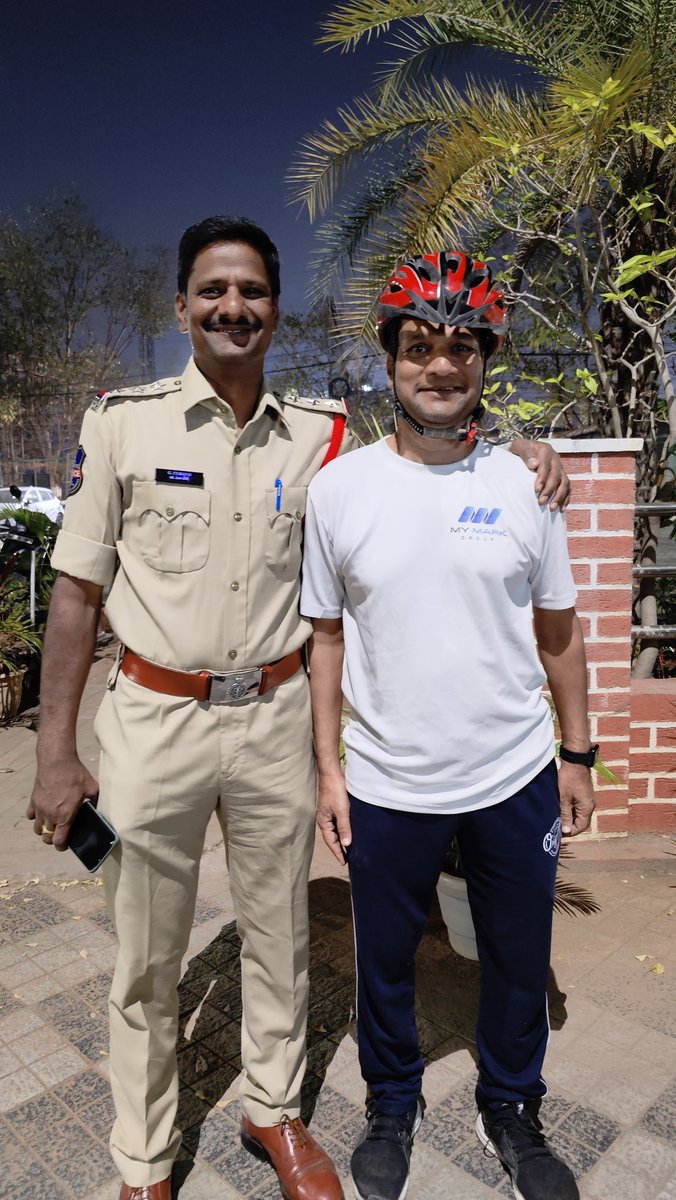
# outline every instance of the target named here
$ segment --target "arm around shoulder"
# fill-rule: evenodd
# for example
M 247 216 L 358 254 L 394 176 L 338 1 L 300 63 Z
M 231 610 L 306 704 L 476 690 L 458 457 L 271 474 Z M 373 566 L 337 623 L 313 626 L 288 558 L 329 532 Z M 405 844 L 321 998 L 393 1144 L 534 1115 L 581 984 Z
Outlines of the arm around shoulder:
M 548 504 L 551 511 L 556 509 L 565 510 L 569 502 L 571 489 L 570 481 L 565 471 L 561 458 L 550 443 L 522 438 L 514 438 L 508 447 L 511 452 L 520 458 L 531 471 L 535 472 L 534 489 L 541 505 Z

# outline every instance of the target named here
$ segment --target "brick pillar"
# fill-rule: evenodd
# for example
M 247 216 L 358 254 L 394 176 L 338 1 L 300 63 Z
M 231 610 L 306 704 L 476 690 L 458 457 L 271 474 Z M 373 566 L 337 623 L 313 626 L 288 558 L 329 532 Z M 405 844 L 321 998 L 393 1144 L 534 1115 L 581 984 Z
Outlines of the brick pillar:
M 573 573 L 578 592 L 577 607 L 585 637 L 589 674 L 589 703 L 592 739 L 600 743 L 602 759 L 622 781 L 620 785 L 605 784 L 595 775 L 597 806 L 590 831 L 591 835 L 625 835 L 629 827 L 630 691 L 632 570 L 635 492 L 635 456 L 642 444 L 641 439 L 606 439 L 580 440 L 556 439 L 554 444 L 572 481 L 572 500 L 567 512 L 568 541 Z

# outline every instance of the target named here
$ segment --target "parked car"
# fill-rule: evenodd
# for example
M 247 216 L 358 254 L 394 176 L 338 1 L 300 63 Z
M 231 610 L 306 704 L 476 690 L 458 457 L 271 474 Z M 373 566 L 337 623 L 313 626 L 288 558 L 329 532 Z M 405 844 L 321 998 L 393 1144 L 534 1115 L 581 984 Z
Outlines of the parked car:
M 17 487 L 0 487 L 0 508 L 21 508 L 40 512 L 56 523 L 60 524 L 63 518 L 64 506 L 61 500 L 48 488 L 35 486 L 29 486 Z

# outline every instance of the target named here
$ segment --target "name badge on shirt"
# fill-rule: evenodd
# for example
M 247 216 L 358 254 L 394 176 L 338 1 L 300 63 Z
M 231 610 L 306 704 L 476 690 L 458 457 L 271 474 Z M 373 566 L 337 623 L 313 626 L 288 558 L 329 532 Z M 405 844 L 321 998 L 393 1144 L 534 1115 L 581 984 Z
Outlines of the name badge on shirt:
M 204 487 L 204 476 L 202 472 L 167 468 L 156 468 L 155 475 L 155 482 L 192 487 Z

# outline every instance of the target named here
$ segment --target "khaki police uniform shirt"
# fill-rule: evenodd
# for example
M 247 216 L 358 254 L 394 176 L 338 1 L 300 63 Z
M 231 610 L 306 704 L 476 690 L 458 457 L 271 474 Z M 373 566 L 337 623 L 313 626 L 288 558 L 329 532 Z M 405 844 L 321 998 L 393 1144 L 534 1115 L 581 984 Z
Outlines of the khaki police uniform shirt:
M 219 398 L 191 358 L 182 377 L 106 394 L 85 413 L 78 468 L 52 559 L 54 567 L 80 579 L 111 588 L 105 609 L 112 628 L 123 644 L 153 663 L 188 671 L 207 669 L 217 673 L 271 663 L 303 645 L 311 631 L 311 623 L 299 614 L 302 529 L 307 486 L 322 464 L 333 429 L 333 418 L 345 410 L 341 401 L 280 397 L 264 386 L 252 419 L 239 431 L 231 407 Z M 341 453 L 354 445 L 352 434 L 343 431 Z

